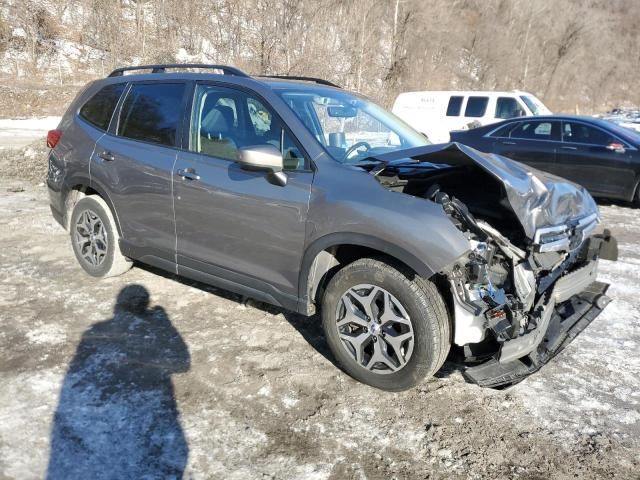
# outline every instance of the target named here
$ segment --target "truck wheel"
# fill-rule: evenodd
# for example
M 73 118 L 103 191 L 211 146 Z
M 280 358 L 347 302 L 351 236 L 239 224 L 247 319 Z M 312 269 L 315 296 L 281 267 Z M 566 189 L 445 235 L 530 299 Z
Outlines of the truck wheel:
M 74 205 L 69 228 L 72 247 L 77 260 L 85 271 L 94 277 L 103 278 L 116 276 L 126 272 L 131 268 L 132 262 L 121 254 L 118 242 L 119 236 L 111 210 L 103 199 L 96 195 L 92 195 L 83 198 Z
M 379 259 L 366 258 L 355 261 L 336 273 L 327 286 L 322 302 L 322 318 L 324 333 L 332 353 L 343 370 L 357 380 L 377 388 L 390 391 L 401 391 L 412 387 L 425 377 L 435 374 L 444 362 L 451 344 L 451 330 L 445 303 L 434 284 L 402 268 L 398 269 Z

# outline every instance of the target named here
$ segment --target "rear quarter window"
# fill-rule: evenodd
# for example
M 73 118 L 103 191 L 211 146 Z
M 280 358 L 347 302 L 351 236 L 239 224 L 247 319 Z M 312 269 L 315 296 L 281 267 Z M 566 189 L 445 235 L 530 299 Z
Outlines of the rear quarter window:
M 503 126 L 494 131 L 490 136 L 493 137 L 497 137 L 508 138 L 510 135 L 511 130 L 512 130 L 518 125 L 514 123 L 510 123 L 508 124 Z
M 114 110 L 125 87 L 125 83 L 119 83 L 106 86 L 101 89 L 82 106 L 79 112 L 80 117 L 101 130 L 107 130 Z
M 117 134 L 124 137 L 168 146 L 176 146 L 178 128 L 182 115 L 182 102 L 186 84 L 180 83 L 158 83 L 156 84 L 133 84 L 123 104 L 119 121 Z
M 476 118 L 484 116 L 487 108 L 488 102 L 488 97 L 475 96 L 470 96 L 468 99 L 465 111 L 465 117 L 471 117 Z

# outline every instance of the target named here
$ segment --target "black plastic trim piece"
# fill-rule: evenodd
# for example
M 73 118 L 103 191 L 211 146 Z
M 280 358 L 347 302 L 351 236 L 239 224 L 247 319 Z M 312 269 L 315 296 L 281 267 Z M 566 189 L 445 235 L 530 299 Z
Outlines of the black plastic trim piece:
M 319 84 L 333 87 L 337 88 L 341 88 L 339 85 L 323 79 L 313 77 L 301 76 L 279 75 L 260 75 L 259 78 L 269 78 L 287 80 L 296 80 L 313 82 Z
M 312 301 L 308 296 L 308 282 L 310 270 L 317 255 L 321 252 L 331 247 L 343 245 L 352 245 L 370 248 L 391 256 L 407 265 L 423 278 L 429 278 L 435 273 L 431 269 L 415 256 L 401 248 L 387 241 L 375 237 L 357 233 L 344 232 L 326 235 L 314 241 L 306 250 L 303 257 L 299 274 L 298 289 L 298 294 L 301 304 L 298 310 L 301 314 L 308 311 L 308 307 Z
M 123 76 L 124 72 L 140 70 L 151 70 L 151 73 L 165 73 L 167 68 L 174 69 L 184 68 L 201 69 L 206 69 L 221 70 L 226 75 L 230 75 L 242 77 L 248 77 L 250 76 L 241 70 L 231 66 L 216 64 L 207 64 L 190 63 L 186 64 L 155 64 L 135 66 L 117 68 L 110 73 L 107 77 L 114 77 Z
M 297 297 L 286 293 L 269 283 L 225 268 L 203 262 L 178 254 L 177 258 L 178 266 L 178 274 L 252 298 L 293 311 L 297 311 L 299 302 Z

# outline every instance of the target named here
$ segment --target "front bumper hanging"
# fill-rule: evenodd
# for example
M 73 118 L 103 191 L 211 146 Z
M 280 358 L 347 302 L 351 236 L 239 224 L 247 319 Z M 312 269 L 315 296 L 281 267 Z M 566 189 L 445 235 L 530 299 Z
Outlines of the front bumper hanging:
M 561 351 L 599 315 L 611 300 L 606 294 L 609 285 L 601 282 L 593 282 L 582 292 L 555 306 L 545 333 L 536 349 L 522 358 L 502 362 L 498 359 L 492 359 L 483 364 L 466 369 L 463 373 L 466 380 L 483 387 L 498 388 L 504 388 L 515 384 L 539 370 Z
M 466 369 L 463 374 L 466 380 L 483 387 L 504 388 L 515 384 L 539 370 L 562 350 L 597 317 L 611 300 L 606 294 L 609 285 L 595 280 L 597 272 L 597 258 L 617 261 L 617 243 L 607 229 L 602 234 L 596 235 L 590 239 L 589 256 L 592 260 L 580 268 L 560 278 L 549 292 L 540 324 L 537 329 L 525 336 L 504 343 L 499 354 L 486 362 Z

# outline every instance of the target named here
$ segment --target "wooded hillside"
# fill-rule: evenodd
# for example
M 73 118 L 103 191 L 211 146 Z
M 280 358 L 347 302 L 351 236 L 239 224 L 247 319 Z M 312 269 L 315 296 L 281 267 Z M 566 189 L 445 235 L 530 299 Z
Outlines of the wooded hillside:
M 640 104 L 640 88 L 637 80 L 640 63 L 640 0 L 350 0 L 0 0 L 0 54 L 3 77 L 63 84 L 76 83 L 108 73 L 114 67 L 135 63 L 193 61 L 232 64 L 252 73 L 311 75 L 322 77 L 371 96 L 389 106 L 398 91 L 421 89 L 523 89 L 538 95 L 553 111 L 595 112 L 626 104 Z

